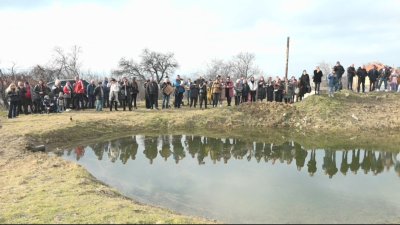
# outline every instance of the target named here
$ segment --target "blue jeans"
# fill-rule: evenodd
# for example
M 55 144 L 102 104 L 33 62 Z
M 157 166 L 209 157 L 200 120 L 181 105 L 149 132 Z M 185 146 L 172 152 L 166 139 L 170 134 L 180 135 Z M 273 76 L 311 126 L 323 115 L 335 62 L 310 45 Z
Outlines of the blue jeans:
M 96 111 L 103 111 L 103 100 L 102 99 L 98 99 L 97 101 L 96 99 Z
M 332 97 L 335 91 L 336 86 L 329 86 L 329 95 L 332 95 Z
M 8 119 L 9 118 L 15 118 L 17 116 L 17 112 L 18 102 L 14 101 L 11 101 L 9 107 Z
M 381 88 L 382 82 L 384 83 L 385 90 L 387 90 L 387 79 L 385 78 L 381 78 L 378 85 L 378 90 L 382 89 Z
M 163 99 L 162 108 L 164 109 L 165 108 L 169 108 L 170 95 L 163 95 Z

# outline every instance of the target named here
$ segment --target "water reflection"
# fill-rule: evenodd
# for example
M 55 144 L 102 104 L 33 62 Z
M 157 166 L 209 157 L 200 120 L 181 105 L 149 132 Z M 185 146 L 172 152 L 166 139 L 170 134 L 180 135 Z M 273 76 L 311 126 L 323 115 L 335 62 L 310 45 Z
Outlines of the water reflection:
M 356 174 L 361 170 L 365 174 L 370 174 L 377 175 L 388 169 L 394 168 L 395 172 L 400 176 L 400 156 L 398 152 L 366 151 L 359 149 L 349 151 L 319 150 L 324 152 L 323 161 L 321 165 L 316 159 L 316 149 L 309 150 L 294 142 L 287 142 L 279 145 L 272 143 L 260 143 L 244 141 L 237 139 L 218 139 L 201 136 L 191 136 L 161 135 L 156 137 L 136 135 L 115 140 L 98 143 L 93 144 L 89 146 L 96 156 L 98 160 L 104 160 L 105 155 L 113 163 L 119 161 L 125 164 L 130 160 L 135 160 L 139 149 L 143 150 L 143 153 L 152 165 L 159 154 L 163 161 L 167 161 L 171 158 L 176 164 L 188 157 L 196 159 L 199 165 L 205 165 L 208 159 L 213 164 L 221 163 L 226 164 L 232 160 L 241 160 L 250 161 L 254 160 L 259 163 L 265 162 L 273 165 L 277 163 L 290 165 L 294 163 L 298 171 L 302 171 L 303 167 L 307 166 L 307 170 L 310 176 L 314 176 L 318 170 L 318 165 L 320 165 L 323 173 L 331 178 L 337 175 L 340 169 L 341 174 L 346 176 L 349 172 Z M 85 149 L 82 145 L 67 151 L 68 157 L 73 151 L 78 162 L 85 154 Z M 340 163 L 340 168 L 337 167 L 338 163 Z

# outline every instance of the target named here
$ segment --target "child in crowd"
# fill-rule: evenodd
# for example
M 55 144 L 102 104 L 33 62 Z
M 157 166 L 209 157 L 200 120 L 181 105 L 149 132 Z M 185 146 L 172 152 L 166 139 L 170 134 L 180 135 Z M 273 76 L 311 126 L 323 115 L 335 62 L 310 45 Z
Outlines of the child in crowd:
M 335 80 L 336 74 L 335 76 L 335 71 L 333 71 L 328 75 L 328 79 L 329 93 L 329 97 L 334 97 L 335 85 Z
M 63 92 L 60 92 L 57 100 L 57 112 L 60 113 L 64 112 L 66 104 L 65 105 L 65 100 Z

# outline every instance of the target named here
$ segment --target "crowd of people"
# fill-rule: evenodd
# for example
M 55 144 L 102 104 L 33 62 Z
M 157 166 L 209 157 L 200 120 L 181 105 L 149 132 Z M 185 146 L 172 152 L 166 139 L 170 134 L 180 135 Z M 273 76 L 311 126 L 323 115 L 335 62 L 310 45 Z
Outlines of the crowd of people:
M 248 78 L 242 77 L 234 81 L 229 77 L 218 76 L 214 79 L 205 79 L 201 76 L 193 81 L 189 79 L 185 81 L 178 74 L 173 81 L 166 77 L 159 83 L 153 78 L 146 80 L 143 87 L 144 91 L 145 107 L 149 109 L 159 109 L 159 98 L 162 97 L 162 104 L 161 109 L 180 108 L 185 105 L 191 108 L 205 109 L 212 107 L 222 106 L 222 102 L 226 100 L 228 106 L 237 106 L 243 103 L 261 101 L 293 103 L 302 100 L 306 94 L 312 92 L 310 76 L 305 69 L 299 79 L 293 76 L 289 79 L 278 76 L 274 78 L 270 77 L 266 79 L 262 76 L 257 79 L 253 77 Z M 53 87 L 49 87 L 42 80 L 32 88 L 28 82 L 12 83 L 6 90 L 9 103 L 9 118 L 14 118 L 20 114 L 61 112 L 71 109 L 79 110 L 89 108 L 101 111 L 105 108 L 116 111 L 120 108 L 131 111 L 137 108 L 137 100 L 139 92 L 139 82 L 134 78 L 130 80 L 123 78 L 119 80 L 112 78 L 97 82 L 92 80 L 86 86 L 82 79 L 76 77 L 74 82 L 67 82 L 64 86 L 57 79 Z M 366 76 L 370 81 L 369 91 L 380 90 L 383 83 L 385 91 L 400 91 L 398 87 L 400 77 L 394 69 L 386 66 L 378 70 L 376 66 L 368 71 L 364 66 L 357 69 L 352 64 L 347 70 L 348 85 L 346 89 L 353 90 L 353 77 L 358 77 L 357 92 L 365 92 L 365 86 Z M 333 97 L 335 92 L 343 89 L 342 77 L 346 71 L 339 61 L 327 76 L 329 90 L 329 96 Z M 312 75 L 312 80 L 315 94 L 319 96 L 324 74 L 317 66 Z M 183 99 L 186 94 L 186 101 Z

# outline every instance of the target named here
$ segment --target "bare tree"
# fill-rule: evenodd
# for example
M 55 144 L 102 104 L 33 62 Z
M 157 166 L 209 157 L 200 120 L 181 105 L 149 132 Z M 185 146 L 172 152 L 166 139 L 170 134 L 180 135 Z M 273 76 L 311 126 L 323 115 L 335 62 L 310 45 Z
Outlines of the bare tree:
M 132 60 L 128 60 L 124 58 L 121 58 L 119 62 L 119 69 L 113 71 L 112 73 L 116 76 L 126 76 L 131 78 L 135 77 L 139 80 L 145 80 L 146 78 L 146 72 L 142 65 Z
M 255 54 L 246 52 L 242 52 L 235 56 L 234 55 L 232 62 L 234 71 L 233 74 L 234 78 L 238 78 L 242 77 L 249 78 L 249 77 L 261 75 L 261 72 L 257 65 L 255 65 Z
M 207 69 L 205 73 L 205 78 L 210 79 L 214 79 L 219 75 L 223 77 L 232 76 L 234 71 L 234 67 L 232 63 L 228 61 L 228 62 L 223 61 L 225 60 L 218 59 L 214 59 L 207 65 Z
M 136 77 L 142 80 L 147 79 L 145 78 L 153 77 L 160 83 L 163 78 L 170 75 L 174 73 L 179 66 L 175 58 L 173 53 L 161 53 L 144 49 L 141 56 L 141 61 L 142 62 L 138 63 L 133 60 L 128 60 L 125 58 L 121 58 L 119 62 L 119 68 L 112 73 L 117 76 L 127 76 Z
M 79 60 L 79 56 L 81 52 L 81 48 L 80 47 L 75 45 L 71 48 L 71 52 L 67 53 L 65 53 L 63 49 L 59 47 L 55 47 L 54 51 L 55 51 L 51 65 L 48 67 L 52 70 L 56 70 L 57 71 L 56 78 L 60 79 L 65 78 L 71 78 L 75 76 L 79 76 L 80 72 L 81 64 Z
M 145 71 L 149 73 L 150 76 L 156 78 L 158 83 L 160 83 L 162 79 L 166 76 L 173 74 L 175 71 L 179 66 L 175 58 L 174 57 L 174 53 L 161 53 L 153 51 L 151 51 L 148 49 L 144 49 L 142 55 L 142 60 L 141 65 Z

